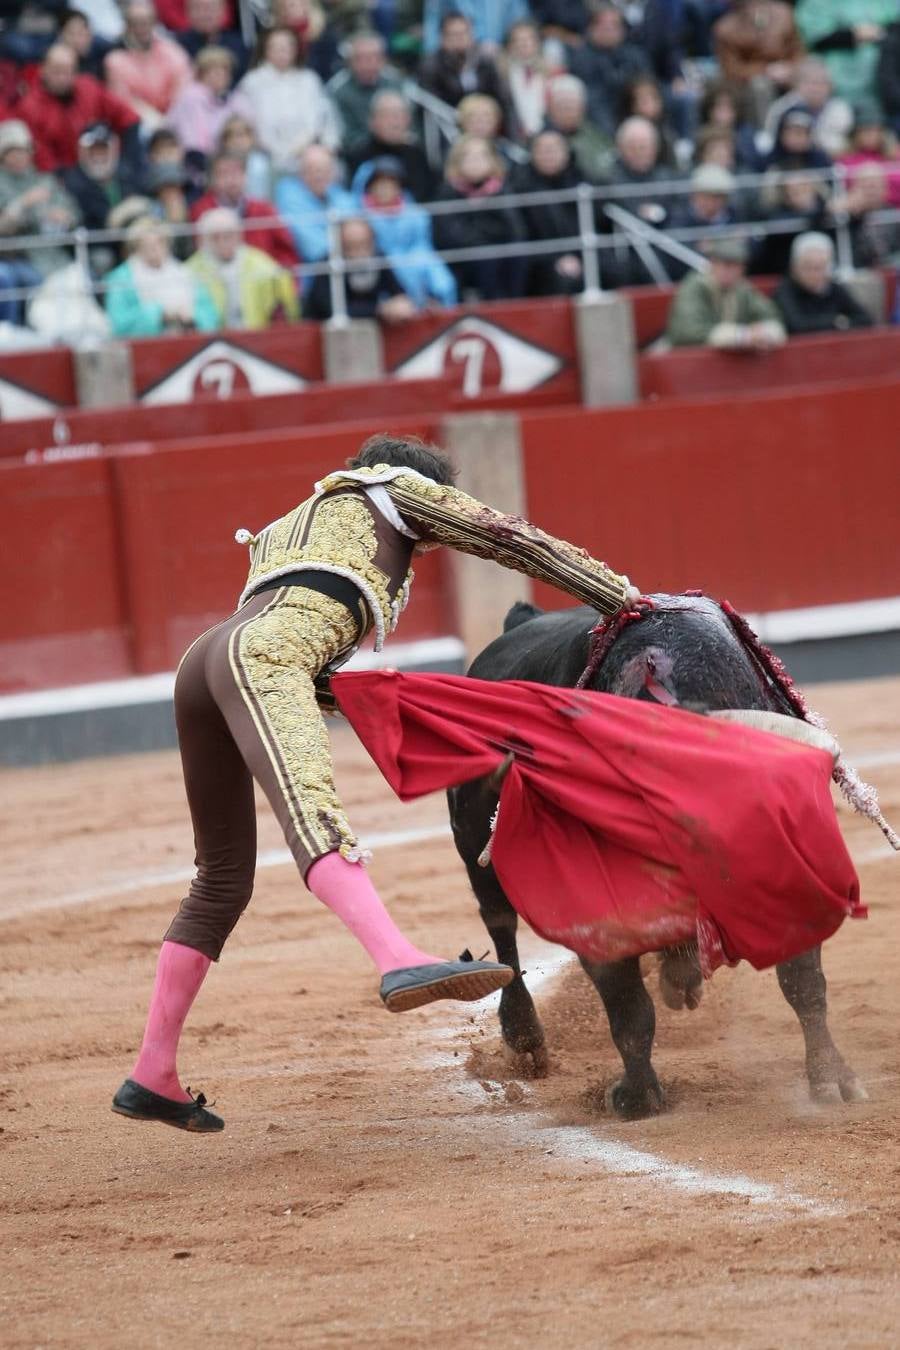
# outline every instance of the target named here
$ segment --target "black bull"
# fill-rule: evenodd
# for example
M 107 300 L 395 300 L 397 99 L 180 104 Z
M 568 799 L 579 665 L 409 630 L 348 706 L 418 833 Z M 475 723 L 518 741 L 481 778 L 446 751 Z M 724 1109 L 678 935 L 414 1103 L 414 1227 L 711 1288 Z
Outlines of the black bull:
M 602 691 L 708 709 L 751 708 L 785 712 L 775 690 L 764 682 L 716 604 L 705 599 L 658 596 L 659 608 L 622 630 L 588 686 Z M 492 868 L 478 865 L 498 798 L 497 783 L 483 777 L 448 792 L 453 834 L 498 958 L 516 970 L 515 980 L 501 992 L 500 1023 L 504 1041 L 534 1075 L 545 1074 L 548 1061 L 543 1028 L 521 974 L 517 944 L 517 917 Z M 595 612 L 584 607 L 546 614 L 531 606 L 516 605 L 507 617 L 504 632 L 477 657 L 468 673 L 484 680 L 522 679 L 573 688 L 587 665 Z M 665 1097 L 650 1059 L 655 1029 L 655 1007 L 643 981 L 638 957 L 607 963 L 579 960 L 600 995 L 608 1017 L 611 1034 L 624 1064 L 624 1074 L 607 1092 L 607 1105 L 623 1118 L 636 1118 L 661 1111 Z M 776 967 L 780 988 L 799 1019 L 805 1042 L 807 1075 L 813 1096 L 825 1100 L 860 1100 L 866 1091 L 834 1045 L 827 1023 L 826 983 L 821 964 L 820 946 Z M 662 953 L 659 986 L 668 1006 L 696 1007 L 703 989 L 695 952 L 685 948 Z

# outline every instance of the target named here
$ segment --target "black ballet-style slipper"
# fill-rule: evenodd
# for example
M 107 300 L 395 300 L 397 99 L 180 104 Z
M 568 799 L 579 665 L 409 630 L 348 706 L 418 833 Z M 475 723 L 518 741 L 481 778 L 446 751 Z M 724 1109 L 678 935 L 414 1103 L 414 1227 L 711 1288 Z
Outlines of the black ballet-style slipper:
M 381 980 L 380 996 L 390 1012 L 402 1012 L 442 999 L 469 1001 L 478 1000 L 510 983 L 515 975 L 511 967 L 491 962 L 470 959 L 437 963 L 398 969 L 385 974 Z
M 189 1102 L 178 1102 L 155 1093 L 131 1079 L 126 1079 L 112 1100 L 112 1110 L 131 1119 L 160 1122 L 186 1131 L 198 1133 L 218 1132 L 224 1129 L 224 1120 L 206 1108 L 206 1099 L 202 1091 Z

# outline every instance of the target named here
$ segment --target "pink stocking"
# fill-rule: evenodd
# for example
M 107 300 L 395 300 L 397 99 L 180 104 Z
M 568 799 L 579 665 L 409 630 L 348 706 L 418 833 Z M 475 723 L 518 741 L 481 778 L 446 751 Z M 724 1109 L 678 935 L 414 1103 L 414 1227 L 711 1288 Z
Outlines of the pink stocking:
M 317 860 L 307 872 L 306 883 L 311 892 L 333 912 L 337 915 L 367 952 L 381 974 L 395 969 L 438 962 L 443 959 L 423 952 L 411 944 L 398 929 L 384 907 L 364 867 L 359 863 L 350 863 L 338 853 L 333 852 Z
M 185 1020 L 211 963 L 210 959 L 195 949 L 168 940 L 163 942 L 159 956 L 154 986 L 143 1040 L 138 1059 L 130 1076 L 136 1082 L 158 1094 L 175 1101 L 187 1101 L 191 1099 L 180 1085 L 176 1065 L 178 1043 Z

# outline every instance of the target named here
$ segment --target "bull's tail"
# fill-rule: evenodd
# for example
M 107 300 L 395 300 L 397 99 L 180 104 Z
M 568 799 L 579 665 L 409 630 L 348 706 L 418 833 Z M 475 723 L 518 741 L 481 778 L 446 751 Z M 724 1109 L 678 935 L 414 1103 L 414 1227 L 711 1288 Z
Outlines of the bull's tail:
M 517 627 L 544 613 L 541 608 L 526 602 L 516 602 L 509 610 L 504 620 L 503 629 L 504 634 Z

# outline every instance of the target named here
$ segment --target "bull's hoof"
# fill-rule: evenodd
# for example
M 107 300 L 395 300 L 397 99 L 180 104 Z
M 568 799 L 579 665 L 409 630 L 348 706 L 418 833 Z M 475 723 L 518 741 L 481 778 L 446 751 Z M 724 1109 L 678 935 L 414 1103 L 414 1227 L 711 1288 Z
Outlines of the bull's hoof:
M 822 1105 L 868 1101 L 869 1095 L 864 1085 L 854 1074 L 849 1077 L 838 1080 L 810 1082 L 810 1096 L 813 1101 Z
M 549 1056 L 546 1045 L 544 1042 L 525 1051 L 518 1050 L 513 1052 L 519 1074 L 523 1077 L 531 1079 L 542 1079 L 547 1077 L 549 1072 Z
M 629 1083 L 627 1079 L 621 1079 L 607 1089 L 604 1100 L 607 1111 L 624 1120 L 635 1120 L 660 1115 L 666 1108 L 665 1096 L 659 1082 L 639 1086 Z

